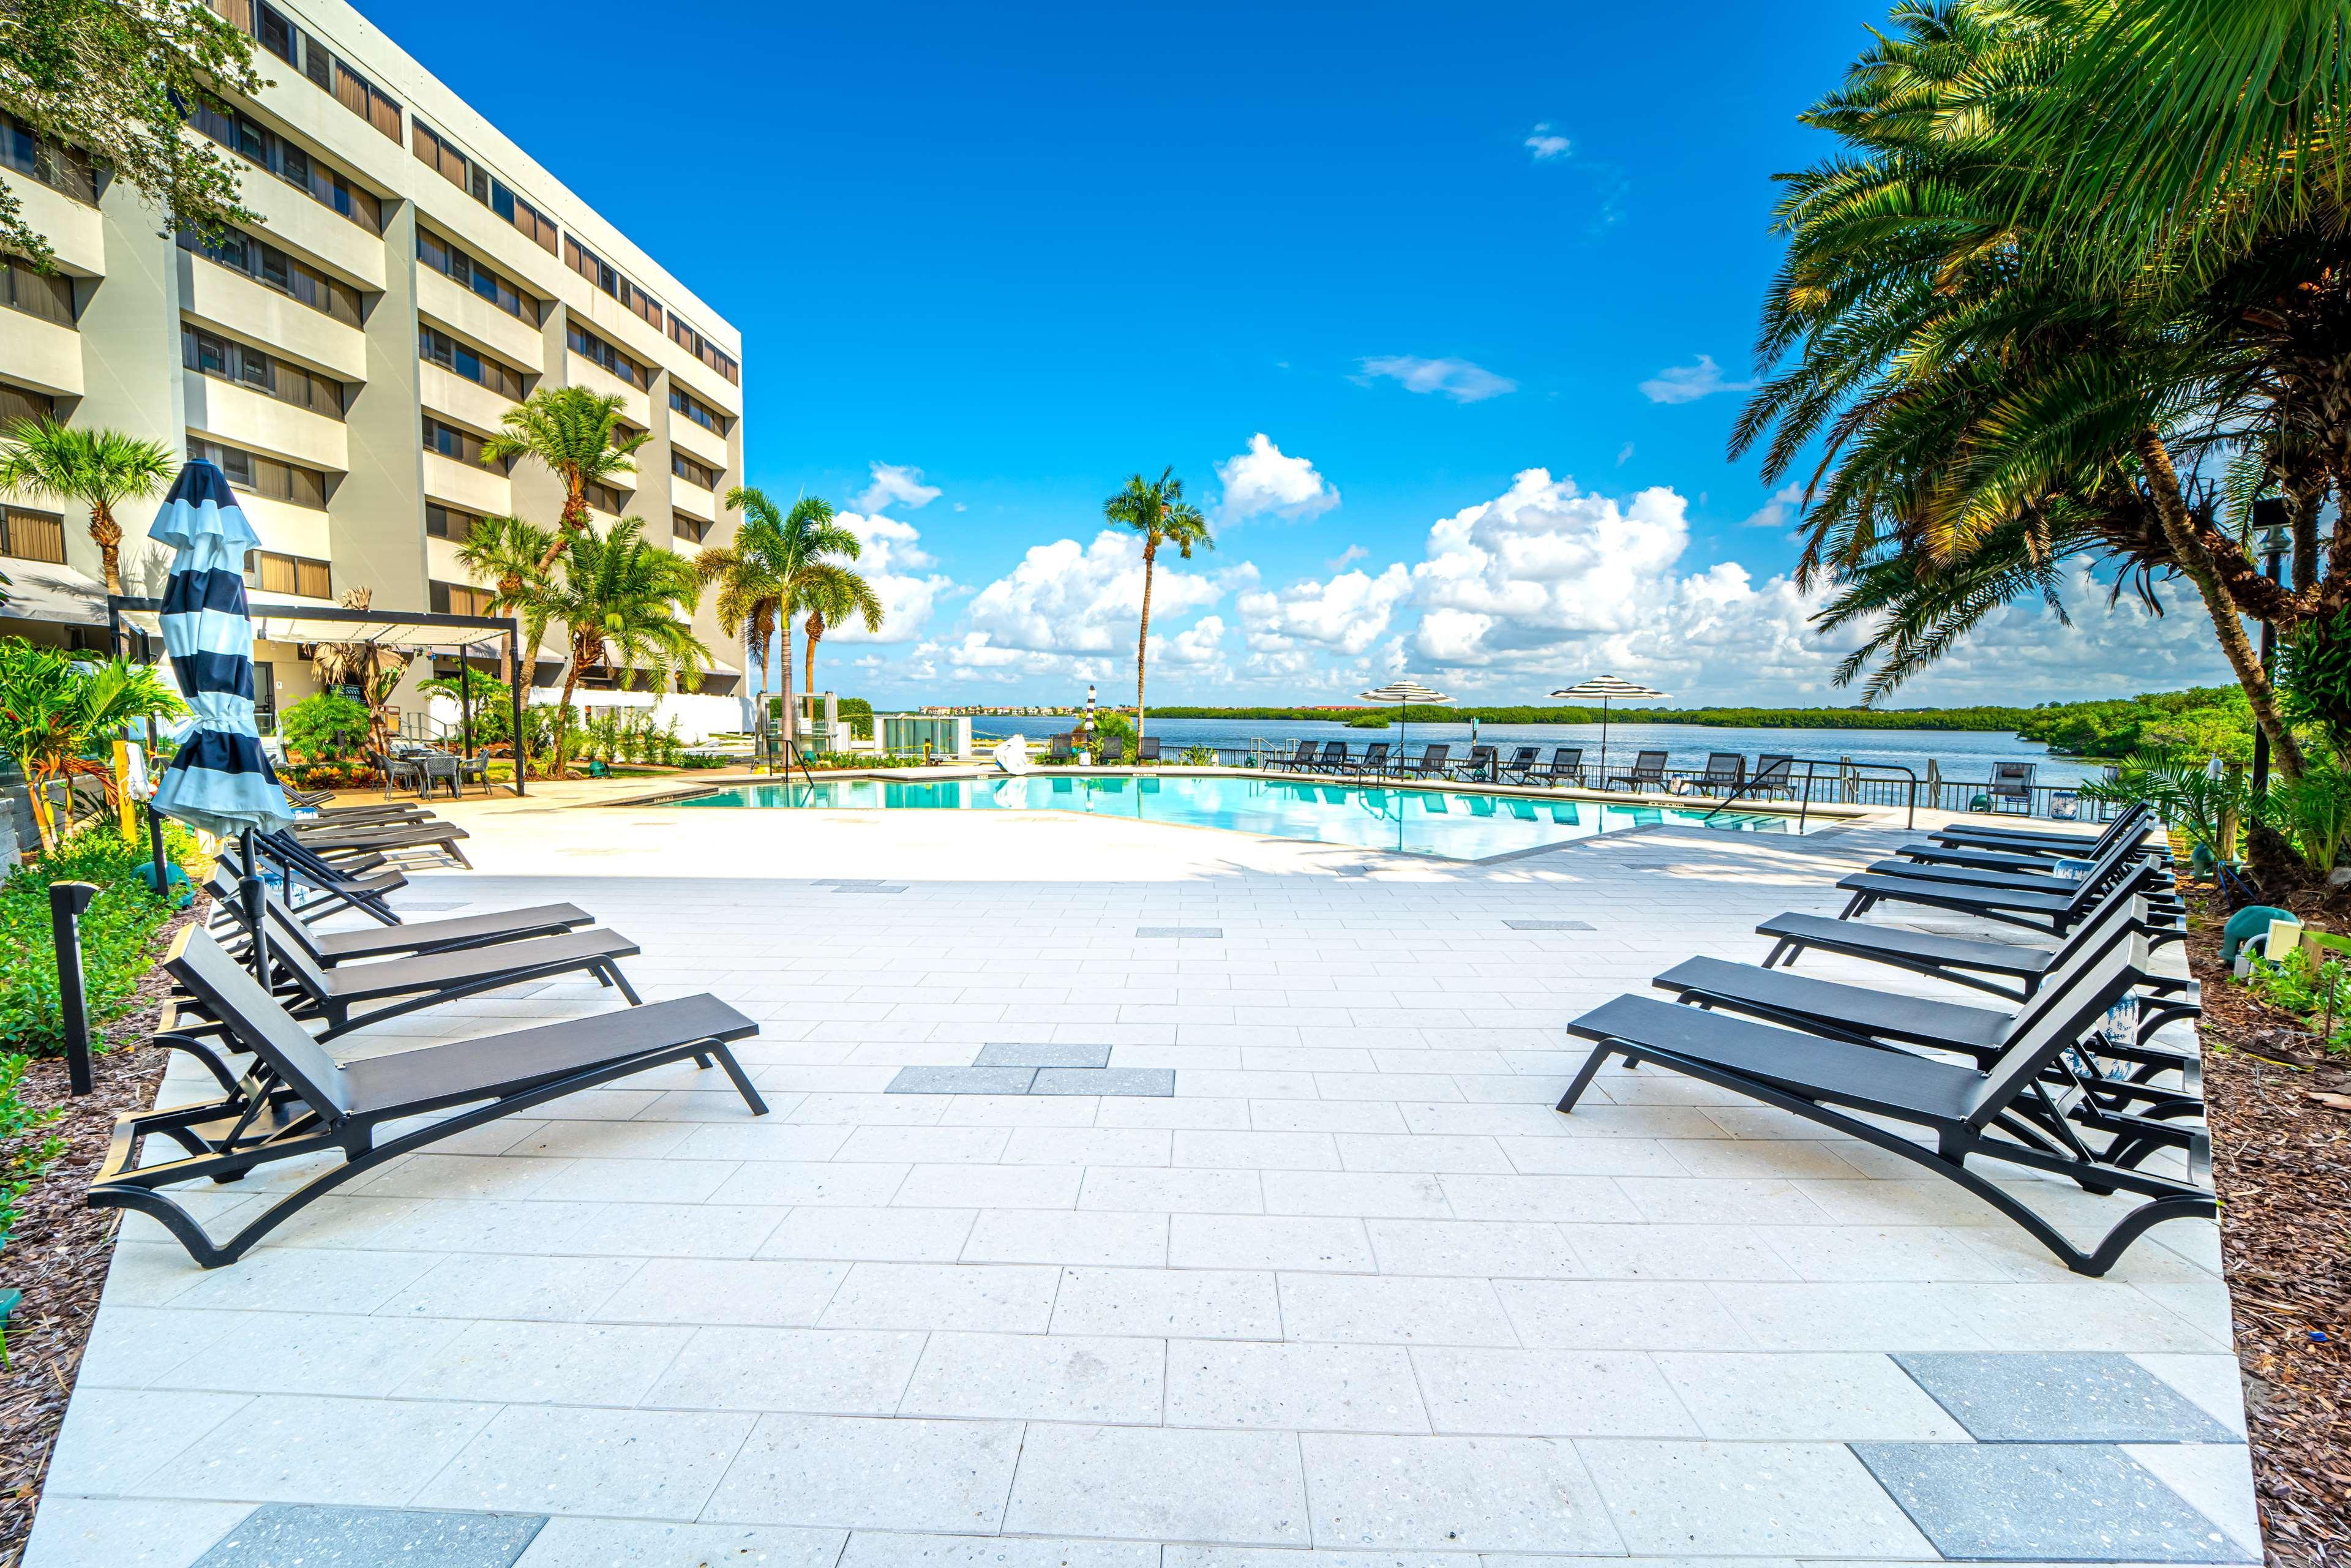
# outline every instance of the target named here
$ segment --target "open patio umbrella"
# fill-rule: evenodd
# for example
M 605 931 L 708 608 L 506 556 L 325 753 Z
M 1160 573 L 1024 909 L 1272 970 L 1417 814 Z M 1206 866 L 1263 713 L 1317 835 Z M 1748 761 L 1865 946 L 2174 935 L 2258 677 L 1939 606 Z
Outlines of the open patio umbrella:
M 1604 793 L 1607 785 L 1606 761 L 1607 739 L 1611 703 L 1617 698 L 1656 700 L 1667 698 L 1668 694 L 1612 675 L 1603 675 L 1587 679 L 1571 687 L 1552 692 L 1552 697 L 1571 700 L 1601 700 L 1604 706 L 1603 740 L 1598 775 Z
M 242 894 L 248 917 L 256 976 L 266 987 L 269 971 L 253 834 L 288 826 L 296 817 L 260 745 L 255 713 L 253 633 L 243 575 L 245 556 L 260 543 L 220 470 L 208 461 L 193 460 L 182 470 L 150 530 L 150 537 L 174 548 L 160 615 L 163 643 L 195 719 L 163 773 L 150 809 L 222 838 L 243 835 Z
M 1399 731 L 1395 755 L 1396 761 L 1400 766 L 1404 759 L 1405 711 L 1412 705 L 1434 706 L 1448 703 L 1453 699 L 1435 692 L 1409 678 L 1403 678 L 1377 689 L 1360 694 L 1362 700 L 1384 706 L 1392 703 L 1397 705 Z

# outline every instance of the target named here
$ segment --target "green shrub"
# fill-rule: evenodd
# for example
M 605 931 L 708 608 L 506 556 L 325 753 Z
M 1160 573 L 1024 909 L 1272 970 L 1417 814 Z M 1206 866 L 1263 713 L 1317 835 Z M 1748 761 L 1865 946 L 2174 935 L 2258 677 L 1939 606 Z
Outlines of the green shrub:
M 339 762 L 363 757 L 369 745 L 370 721 L 367 709 L 360 703 L 337 693 L 322 692 L 290 706 L 279 718 L 279 729 L 290 760 L 298 756 L 305 761 L 320 764 Z
M 99 822 L 73 836 L 49 857 L 21 866 L 0 887 L 0 1050 L 49 1056 L 63 1051 L 64 1040 L 48 888 L 56 881 L 89 882 L 100 889 L 80 922 L 87 1004 L 94 1047 L 105 1049 L 104 1026 L 131 1011 L 136 989 L 150 967 L 149 943 L 172 913 L 169 901 L 150 891 L 137 873 L 149 858 L 143 833 L 137 843 L 125 842 L 110 823 Z M 187 869 L 196 861 L 193 840 L 183 826 L 166 822 L 166 853 Z

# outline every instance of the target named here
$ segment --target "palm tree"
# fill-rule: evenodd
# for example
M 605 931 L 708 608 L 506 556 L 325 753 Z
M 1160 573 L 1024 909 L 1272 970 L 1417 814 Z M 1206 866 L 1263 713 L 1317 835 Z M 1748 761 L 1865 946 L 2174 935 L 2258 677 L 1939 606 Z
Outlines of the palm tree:
M 815 693 L 813 669 L 818 645 L 829 627 L 842 624 L 854 616 L 861 619 L 868 633 L 878 632 L 884 622 L 885 607 L 862 574 L 840 566 L 820 566 L 811 579 L 806 597 L 810 611 L 802 628 L 806 637 L 804 691 Z
M 73 428 L 49 419 L 18 420 L 0 438 L 0 490 L 49 497 L 85 507 L 90 513 L 89 536 L 99 550 L 107 592 L 119 596 L 123 591 L 120 565 L 121 528 L 112 509 L 124 502 L 152 498 L 166 490 L 173 475 L 173 455 L 169 446 L 110 430 Z
M 412 653 L 371 641 L 316 644 L 312 664 L 314 674 L 323 690 L 356 685 L 368 715 L 371 749 L 388 758 L 392 739 L 386 716 L 386 706 L 413 658 Z M 342 607 L 365 612 L 371 605 L 371 589 L 362 586 L 348 590 L 340 598 Z
M 503 432 L 482 442 L 482 460 L 486 465 L 528 458 L 541 464 L 563 484 L 566 497 L 557 529 L 538 564 L 542 572 L 552 567 L 557 555 L 586 531 L 590 518 L 585 488 L 591 484 L 607 484 L 635 472 L 630 458 L 651 436 L 646 432 L 615 442 L 612 434 L 624 402 L 618 394 L 600 394 L 577 386 L 539 389 L 503 415 Z
M 1144 579 L 1137 659 L 1137 695 L 1135 707 L 1135 738 L 1138 756 L 1144 731 L 1144 685 L 1150 611 L 1156 556 L 1163 543 L 1175 543 L 1184 559 L 1189 559 L 1195 549 L 1215 548 L 1205 517 L 1183 497 L 1183 486 L 1169 466 L 1155 482 L 1136 474 L 1102 506 L 1106 520 L 1140 535 L 1144 542 Z
M 493 516 L 477 520 L 455 555 L 475 580 L 492 586 L 489 612 L 519 620 L 523 657 L 534 664 L 548 621 L 542 603 L 549 576 L 544 562 L 555 538 L 550 532 L 515 517 Z M 512 651 L 502 645 L 500 679 L 511 688 L 517 680 Z
M 95 739 L 141 718 L 179 716 L 188 710 L 156 668 L 119 659 L 94 662 L 16 637 L 0 638 L 0 750 L 16 759 L 32 786 L 28 798 L 44 849 L 54 850 L 61 835 L 45 786 L 57 778 L 82 773 L 99 778 L 113 795 L 112 769 L 83 758 Z
M 695 634 L 690 622 L 702 587 L 695 567 L 684 558 L 644 538 L 643 518 L 626 517 L 601 538 L 590 530 L 573 539 L 562 563 L 562 579 L 546 591 L 545 614 L 568 628 L 569 655 L 556 724 L 552 777 L 562 778 L 568 762 L 572 703 L 579 677 L 586 668 L 601 664 L 613 670 L 624 687 L 632 687 L 639 673 L 672 674 L 685 689 L 697 688 L 710 652 Z
M 765 653 L 770 634 L 780 638 L 781 738 L 789 745 L 795 732 L 792 695 L 791 622 L 794 616 L 817 608 L 816 595 L 842 570 L 835 557 L 859 558 L 862 544 L 852 531 L 835 521 L 834 507 L 821 498 L 802 497 L 785 513 L 756 487 L 736 486 L 725 497 L 726 507 L 744 511 L 747 519 L 737 531 L 734 546 L 704 550 L 696 563 L 706 579 L 740 571 L 732 610 L 740 622 L 729 623 L 730 601 L 723 596 L 717 607 L 722 628 L 734 636 L 736 623 L 743 625 L 762 669 L 761 697 L 765 695 Z

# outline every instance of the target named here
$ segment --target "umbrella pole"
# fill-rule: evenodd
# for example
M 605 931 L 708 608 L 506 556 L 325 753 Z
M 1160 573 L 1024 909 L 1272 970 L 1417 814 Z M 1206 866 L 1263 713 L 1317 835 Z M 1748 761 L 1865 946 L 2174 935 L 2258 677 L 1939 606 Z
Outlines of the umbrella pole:
M 266 992 L 272 989 L 265 914 L 265 896 L 256 852 L 254 830 L 248 829 L 242 836 L 244 867 L 239 890 L 251 938 L 251 956 L 254 975 Z
M 155 891 L 159 897 L 169 897 L 169 887 L 164 839 L 160 814 L 153 810 L 151 794 L 147 813 Z M 157 754 L 158 734 L 156 721 L 151 715 L 146 721 L 147 767 L 151 783 L 160 779 L 161 763 Z
M 1604 793 L 1607 787 L 1606 764 L 1610 706 L 1608 697 L 1604 696 L 1604 729 L 1600 765 L 1600 789 Z

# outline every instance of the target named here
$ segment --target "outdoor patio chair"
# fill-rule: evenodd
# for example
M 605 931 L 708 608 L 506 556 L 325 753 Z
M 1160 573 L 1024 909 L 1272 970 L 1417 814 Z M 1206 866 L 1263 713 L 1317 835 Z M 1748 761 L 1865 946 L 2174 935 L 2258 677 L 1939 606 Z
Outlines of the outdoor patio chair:
M 1795 793 L 1792 778 L 1793 758 L 1782 755 L 1759 754 L 1756 768 L 1749 781 L 1748 799 L 1792 798 Z
M 1612 776 L 1605 782 L 1605 788 L 1612 789 L 1622 784 L 1635 792 L 1662 792 L 1666 787 L 1665 772 L 1668 753 L 1659 750 L 1644 750 L 1637 753 L 1635 764 L 1631 771 Z
M 1694 789 L 1702 793 L 1727 797 L 1737 792 L 1744 781 L 1745 772 L 1744 758 L 1741 754 L 1713 753 L 1708 755 L 1705 772 L 1692 781 Z
M 1506 780 L 1515 774 L 1524 780 L 1536 768 L 1541 747 L 1534 746 L 1519 746 L 1514 748 L 1508 761 L 1498 768 L 1498 779 Z
M 287 936 L 302 946 L 317 964 L 330 968 L 340 963 L 484 947 L 531 937 L 559 934 L 595 925 L 595 917 L 571 904 L 552 904 L 473 915 L 335 932 L 319 932 L 274 889 L 264 889 L 269 909 L 284 911 L 285 931 L 273 936 L 273 941 Z M 216 866 L 208 885 L 229 926 L 241 930 L 244 925 L 237 879 L 226 863 Z M 215 936 L 223 935 L 216 922 Z
M 2032 807 L 2032 783 L 2036 766 L 2029 763 L 2000 762 L 1994 764 L 1988 789 L 1991 810 L 2000 811 L 2012 807 L 2029 815 Z
M 1097 765 L 1106 767 L 1120 766 L 1123 759 L 1124 740 L 1123 737 L 1113 735 L 1105 739 L 1097 758 Z
M 1946 866 L 2017 873 L 2055 875 L 2064 859 L 2092 859 L 2115 843 L 2124 844 L 2127 853 L 2168 862 L 2170 856 L 2169 843 L 2156 836 L 2153 825 L 2142 820 L 2133 831 L 2102 837 L 2091 855 L 2065 856 L 1962 846 L 1946 846 L 1930 841 L 1900 845 L 1896 852 L 1914 864 L 1929 867 Z
M 1470 781 L 1495 782 L 1499 751 L 1494 746 L 1479 745 L 1472 747 L 1467 758 L 1458 768 L 1456 778 L 1465 777 Z
M 2061 936 L 2094 912 L 2109 887 L 2129 865 L 2131 858 L 2120 845 L 2111 847 L 2081 879 L 2070 884 L 2049 878 L 1919 866 L 1901 862 L 1880 862 L 1837 883 L 1838 889 L 1854 894 L 1842 917 L 1851 920 L 1882 903 L 1916 904 L 2041 930 Z M 2158 871 L 2158 882 L 2149 904 L 2168 915 L 2181 910 L 2175 894 L 2160 891 L 2169 881 Z
M 1987 1071 L 1635 995 L 1621 996 L 1570 1023 L 1570 1033 L 1596 1043 L 1557 1108 L 1571 1113 L 1608 1058 L 1670 1069 L 1849 1135 L 1949 1178 L 2018 1223 L 2074 1272 L 2103 1276 L 2146 1229 L 2167 1219 L 2217 1214 L 2215 1197 L 2201 1182 L 2210 1166 L 2209 1137 L 2201 1126 L 2138 1116 L 2094 1148 L 2071 1113 L 2086 1090 L 2055 1090 L 2043 1079 L 2147 968 L 2145 941 L 2132 937 L 2037 995 Z M 1970 1159 L 1997 1162 L 2071 1179 L 2091 1194 L 2131 1193 L 2147 1199 L 2120 1218 L 2093 1248 L 2081 1249 L 2013 1191 L 1968 1166 Z M 2189 1180 L 2176 1180 L 2136 1169 L 2147 1154 L 2166 1145 L 2186 1150 Z M 1885 1122 L 1927 1132 L 1931 1141 L 1917 1141 Z
M 1347 770 L 1353 776 L 1380 776 L 1387 770 L 1387 762 L 1392 744 L 1385 742 L 1368 743 L 1364 756 L 1350 765 Z
M 470 836 L 465 830 L 442 821 L 429 821 L 411 823 L 346 827 L 337 824 L 294 828 L 295 839 L 321 856 L 331 859 L 340 852 L 363 852 L 390 854 L 429 850 L 470 870 L 470 862 L 456 844 Z
M 1529 775 L 1529 781 L 1557 786 L 1581 787 L 1583 783 L 1583 747 L 1561 747 L 1555 748 L 1548 767 Z
M 2037 990 L 2060 957 L 2094 927 L 2110 905 L 2126 904 L 2151 889 L 2153 880 L 2136 873 L 2116 886 L 2091 916 L 2054 947 L 2001 942 L 1788 912 L 1759 924 L 1757 933 L 1775 940 L 1762 964 L 1766 968 L 1792 965 L 1804 952 L 1816 949 L 1946 980 L 2021 1002 Z M 2176 916 L 2151 911 L 2142 929 L 2153 947 L 2185 939 L 2185 927 Z M 2168 992 L 2190 983 L 2164 978 L 2148 982 L 2152 989 Z
M 399 801 L 345 808 L 318 809 L 314 817 L 303 820 L 302 825 L 312 828 L 371 826 L 435 821 L 437 815 L 428 807 L 417 801 Z
M 1323 742 L 1319 758 L 1309 766 L 1311 771 L 1339 773 L 1346 771 L 1350 765 L 1350 746 L 1343 740 Z
M 1311 739 L 1298 742 L 1294 753 L 1287 758 L 1270 758 L 1266 765 L 1269 770 L 1302 771 L 1311 769 L 1314 766 L 1319 744 Z
M 214 1076 L 225 1094 L 218 1102 L 119 1115 L 102 1169 L 89 1190 L 90 1207 L 135 1209 L 162 1223 L 199 1265 L 210 1269 L 234 1262 L 264 1237 L 317 1198 L 404 1154 L 564 1096 L 690 1058 L 705 1068 L 714 1057 L 755 1116 L 768 1108 L 727 1046 L 758 1033 L 757 1023 L 707 994 L 470 1040 L 340 1062 L 204 933 L 190 926 L 174 938 L 164 967 L 221 1026 L 226 1043 L 255 1060 L 241 1074 L 218 1050 L 193 1037 L 161 1031 L 153 1043 L 191 1053 Z M 345 1160 L 272 1202 L 224 1241 L 216 1243 L 187 1210 L 159 1188 L 200 1179 L 232 1183 L 262 1164 L 336 1152 Z M 143 1140 L 160 1134 L 189 1151 L 186 1157 L 141 1166 Z M 388 1124 L 451 1110 L 456 1113 L 378 1139 Z
M 2114 840 L 2148 821 L 2153 813 L 2146 805 L 2136 803 L 2126 807 L 2097 835 L 2061 831 L 1987 828 L 1948 828 L 1932 831 L 1927 836 L 1937 843 L 2077 858 L 2093 858 Z
M 1066 764 L 1071 761 L 1073 754 L 1071 737 L 1066 733 L 1050 736 L 1048 742 L 1048 759 L 1052 763 Z
M 1161 762 L 1161 740 L 1155 737 L 1145 737 L 1137 743 L 1136 765 L 1155 764 Z
M 1418 758 L 1408 761 L 1398 769 L 1405 776 L 1425 779 L 1445 777 L 1450 745 L 1426 746 Z
M 421 798 L 425 783 L 422 768 L 413 758 L 371 750 L 368 755 L 381 775 L 384 800 L 392 800 L 395 789 L 413 789 Z

